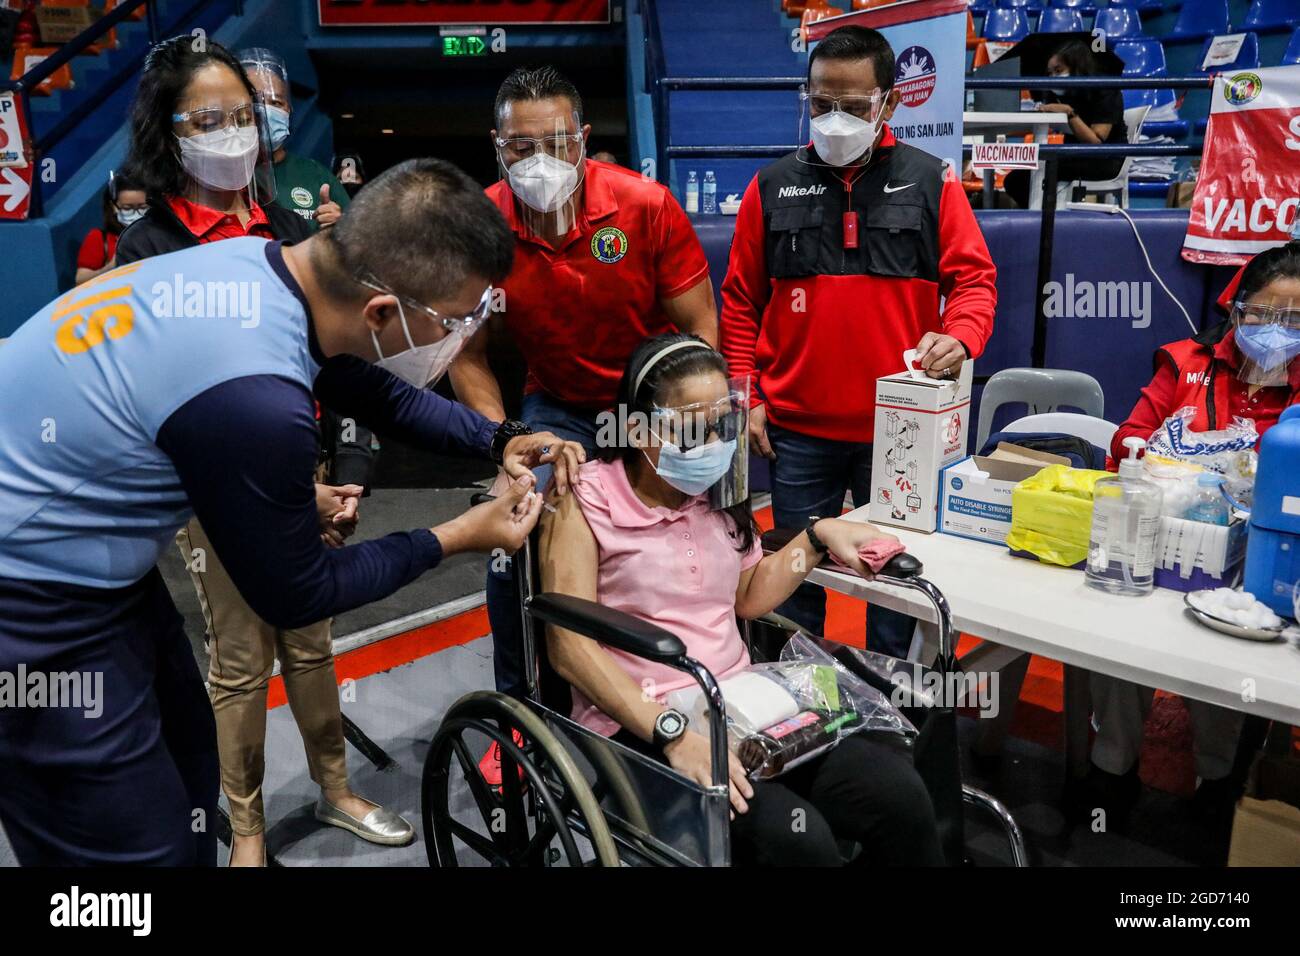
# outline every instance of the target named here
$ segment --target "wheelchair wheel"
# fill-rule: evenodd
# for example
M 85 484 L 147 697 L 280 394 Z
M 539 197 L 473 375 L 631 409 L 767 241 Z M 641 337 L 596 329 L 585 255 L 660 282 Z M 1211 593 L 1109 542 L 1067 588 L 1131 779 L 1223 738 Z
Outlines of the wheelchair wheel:
M 491 865 L 509 867 L 547 864 L 552 844 L 557 840 L 569 866 L 585 865 L 569 819 L 578 817 L 599 866 L 619 866 L 619 856 L 601 809 L 588 784 L 566 748 L 526 704 L 497 692 L 479 691 L 464 696 L 450 708 L 435 735 L 422 773 L 422 814 L 427 854 L 430 866 L 458 867 L 457 842 Z M 490 788 L 479 773 L 476 746 L 466 741 L 467 732 L 495 743 L 501 750 L 502 787 Z M 471 826 L 453 816 L 450 785 L 454 760 L 467 785 L 482 829 Z

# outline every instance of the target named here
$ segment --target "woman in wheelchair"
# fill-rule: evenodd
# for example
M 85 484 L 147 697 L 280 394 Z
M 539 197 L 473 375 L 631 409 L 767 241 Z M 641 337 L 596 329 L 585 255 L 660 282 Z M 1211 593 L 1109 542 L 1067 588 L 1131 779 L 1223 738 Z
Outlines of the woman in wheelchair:
M 618 419 L 625 431 L 580 469 L 571 494 L 554 499 L 555 511 L 545 517 L 541 543 L 543 589 L 598 601 L 669 630 L 720 680 L 750 664 L 736 619 L 761 616 L 785 601 L 826 551 L 862 573 L 859 549 L 873 540 L 892 537 L 867 524 L 823 518 L 777 553 L 764 557 L 749 502 L 714 511 L 705 492 L 729 469 L 746 409 L 731 396 L 724 357 L 697 337 L 671 333 L 646 340 L 633 355 L 620 383 Z M 836 747 L 772 780 L 751 782 L 733 754 L 729 765 L 734 862 L 755 865 L 842 865 L 841 842 L 861 845 L 856 862 L 885 865 L 943 865 L 931 801 L 906 751 L 861 732 L 842 740 Z M 610 649 L 567 630 L 551 627 L 547 647 L 551 665 L 574 689 L 573 720 L 669 765 L 704 786 L 711 785 L 710 747 L 702 728 L 690 728 L 670 740 L 672 719 L 663 702 L 665 695 L 692 682 L 683 672 Z

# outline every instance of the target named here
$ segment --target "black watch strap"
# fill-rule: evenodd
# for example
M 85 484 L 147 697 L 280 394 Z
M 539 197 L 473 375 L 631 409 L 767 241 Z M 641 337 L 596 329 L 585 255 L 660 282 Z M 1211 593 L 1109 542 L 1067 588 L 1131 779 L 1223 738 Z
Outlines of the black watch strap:
M 661 749 L 685 734 L 690 719 L 681 712 L 675 709 L 669 708 L 659 714 L 654 724 L 653 733 L 653 743 L 656 748 Z
M 504 452 L 509 441 L 518 436 L 532 434 L 532 429 L 526 424 L 520 421 L 507 419 L 498 426 L 492 440 L 490 452 L 491 461 L 499 465 L 503 464 Z
M 829 550 L 828 546 L 817 536 L 814 529 L 817 522 L 821 520 L 820 516 L 812 516 L 806 529 L 806 533 L 812 546 L 817 553 L 824 556 Z

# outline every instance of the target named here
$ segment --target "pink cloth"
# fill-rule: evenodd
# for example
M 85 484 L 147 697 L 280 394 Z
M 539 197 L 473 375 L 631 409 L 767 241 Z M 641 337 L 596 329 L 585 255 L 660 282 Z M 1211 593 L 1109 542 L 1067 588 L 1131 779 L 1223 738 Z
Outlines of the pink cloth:
M 632 490 L 622 463 L 593 461 L 582 465 L 572 489 L 598 546 L 597 595 L 600 603 L 657 625 L 681 638 L 689 654 L 721 679 L 748 665 L 749 658 L 735 620 L 735 598 L 741 572 L 756 565 L 764 556 L 758 540 L 745 555 L 738 551 L 731 535 L 731 520 L 722 512 L 711 511 L 705 495 L 689 499 L 681 510 L 646 506 Z M 609 648 L 604 648 L 638 684 L 660 701 L 671 691 L 695 683 L 688 674 Z M 574 689 L 573 720 L 608 737 L 618 731 L 619 725 Z
M 905 551 L 905 546 L 900 542 L 881 538 L 870 541 L 859 548 L 858 555 L 863 562 L 874 574 L 879 572 L 887 562 L 897 555 Z M 832 553 L 831 558 L 836 565 L 847 570 L 848 566 Z

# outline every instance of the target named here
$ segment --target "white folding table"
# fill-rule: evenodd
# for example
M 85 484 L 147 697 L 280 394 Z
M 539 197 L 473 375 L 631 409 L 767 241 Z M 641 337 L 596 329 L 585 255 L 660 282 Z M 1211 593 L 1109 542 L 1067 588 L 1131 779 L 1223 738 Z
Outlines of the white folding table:
M 923 576 L 935 584 L 949 601 L 954 629 L 1015 650 L 1038 654 L 1071 665 L 1294 725 L 1300 724 L 1300 649 L 1292 639 L 1263 644 L 1220 634 L 1196 622 L 1184 606 L 1182 592 L 1157 588 L 1152 595 L 1135 597 L 1113 595 L 1087 587 L 1082 572 L 1013 557 L 1005 547 L 941 533 L 927 534 L 881 525 L 902 540 L 908 551 L 924 564 Z M 818 567 L 807 580 L 835 591 L 935 624 L 934 610 L 916 592 L 866 580 L 855 574 Z M 1067 740 L 1067 763 L 1073 768 L 1086 758 L 1086 740 Z M 845 519 L 866 521 L 866 507 L 844 514 Z

